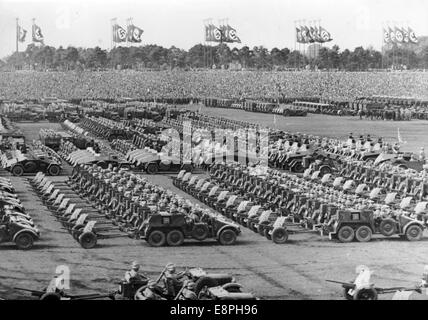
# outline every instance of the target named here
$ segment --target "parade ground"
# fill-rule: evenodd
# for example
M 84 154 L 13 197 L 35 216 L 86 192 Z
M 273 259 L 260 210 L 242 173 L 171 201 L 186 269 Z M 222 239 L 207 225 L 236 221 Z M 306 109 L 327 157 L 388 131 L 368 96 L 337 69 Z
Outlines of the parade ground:
M 375 271 L 371 279 L 379 287 L 411 286 L 419 281 L 426 261 L 427 238 L 411 243 L 394 237 L 389 239 L 379 237 L 368 243 L 338 243 L 318 234 L 302 234 L 290 235 L 289 242 L 279 246 L 244 227 L 236 245 L 228 247 L 221 246 L 214 242 L 186 242 L 184 246 L 172 248 L 164 247 L 159 248 L 149 247 L 145 241 L 125 238 L 101 240 L 96 250 L 85 250 L 66 232 L 33 192 L 28 182 L 31 177 L 12 177 L 3 171 L 3 175 L 9 177 L 25 207 L 41 230 L 42 238 L 31 251 L 18 251 L 11 245 L 1 245 L 2 263 L 0 269 L 0 296 L 13 299 L 28 298 L 24 293 L 13 290 L 14 286 L 38 289 L 45 287 L 55 273 L 56 267 L 64 265 L 71 269 L 71 292 L 77 293 L 106 292 L 117 289 L 118 284 L 132 261 L 137 260 L 142 266 L 142 271 L 154 279 L 168 262 L 174 262 L 180 270 L 189 267 L 200 267 L 211 272 L 233 274 L 238 282 L 258 296 L 267 299 L 344 299 L 341 286 L 326 282 L 327 279 L 349 281 L 355 279 L 355 266 L 365 264 Z M 351 132 L 356 136 L 369 133 L 373 136 L 382 136 L 391 141 L 397 140 L 397 127 L 406 143 L 402 150 L 418 151 L 421 146 L 428 148 L 428 123 L 416 120 L 403 122 L 360 120 L 356 117 L 346 118 L 310 114 L 304 118 L 281 117 L 277 116 L 275 121 L 272 115 L 224 109 L 206 108 L 195 105 L 188 107 L 208 114 L 257 123 L 286 131 L 344 138 Z M 40 128 L 60 129 L 59 123 L 18 123 L 28 140 L 36 139 Z M 196 203 L 198 201 L 172 186 L 172 175 L 146 176 L 155 183 L 168 188 Z M 54 179 L 66 180 L 71 168 L 66 166 L 64 175 Z M 386 299 L 389 295 L 381 295 L 379 299 Z

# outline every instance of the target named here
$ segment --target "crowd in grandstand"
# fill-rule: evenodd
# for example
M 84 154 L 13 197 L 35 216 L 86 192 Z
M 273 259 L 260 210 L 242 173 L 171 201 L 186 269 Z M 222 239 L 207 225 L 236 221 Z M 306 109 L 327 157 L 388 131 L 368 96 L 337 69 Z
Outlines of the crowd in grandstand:
M 340 99 L 351 100 L 361 96 L 383 95 L 396 96 L 410 96 L 416 98 L 428 98 L 428 73 L 348 72 L 244 72 L 210 71 L 189 72 L 177 71 L 148 72 L 126 71 L 106 71 L 104 72 L 26 72 L 2 73 L 0 80 L 1 93 L 0 99 L 28 99 L 54 96 L 64 99 L 114 99 L 124 97 L 133 97 L 143 99 L 156 99 L 167 98 L 171 99 L 198 98 L 213 96 L 234 99 L 248 98 L 253 99 L 280 99 L 284 97 L 319 97 L 325 99 Z

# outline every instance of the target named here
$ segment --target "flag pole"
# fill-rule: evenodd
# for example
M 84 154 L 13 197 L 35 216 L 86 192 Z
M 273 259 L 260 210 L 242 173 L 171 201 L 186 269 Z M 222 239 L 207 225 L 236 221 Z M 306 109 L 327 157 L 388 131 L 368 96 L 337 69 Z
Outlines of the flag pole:
M 18 46 L 19 36 L 19 18 L 16 18 L 16 52 L 20 51 L 19 50 Z
M 33 18 L 32 21 L 32 40 L 34 44 L 35 25 L 35 18 Z

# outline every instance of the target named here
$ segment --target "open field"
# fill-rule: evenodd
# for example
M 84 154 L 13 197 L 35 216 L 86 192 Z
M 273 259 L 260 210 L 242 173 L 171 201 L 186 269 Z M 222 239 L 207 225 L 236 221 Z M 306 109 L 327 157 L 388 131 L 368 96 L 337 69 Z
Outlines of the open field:
M 190 242 L 179 248 L 151 248 L 144 241 L 125 238 L 101 240 L 98 248 L 90 250 L 82 249 L 69 233 L 60 229 L 60 224 L 52 217 L 32 190 L 25 178 L 11 177 L 20 198 L 42 233 L 42 241 L 36 243 L 35 248 L 28 252 L 18 251 L 11 245 L 0 245 L 1 256 L 0 267 L 0 297 L 21 299 L 29 296 L 12 289 L 16 286 L 38 289 L 46 285 L 59 265 L 68 265 L 71 269 L 71 284 L 73 292 L 104 292 L 114 289 L 133 260 L 138 260 L 142 265 L 142 271 L 153 277 L 157 276 L 167 262 L 175 262 L 179 267 L 198 266 L 213 272 L 225 272 L 233 274 L 242 285 L 261 297 L 269 299 L 342 299 L 342 291 L 340 286 L 325 282 L 325 279 L 353 280 L 355 265 L 367 264 L 375 270 L 373 281 L 379 286 L 407 286 L 419 281 L 426 259 L 428 238 L 416 243 L 392 239 L 377 238 L 369 243 L 358 243 L 344 244 L 333 242 L 316 234 L 290 235 L 290 242 L 284 245 L 277 245 L 245 228 L 236 246 L 228 247 L 220 246 L 213 242 Z M 277 127 L 290 131 L 297 131 L 323 135 L 345 137 L 349 131 L 359 134 L 371 124 L 370 133 L 383 135 L 392 139 L 396 136 L 396 127 L 400 126 L 403 137 L 409 141 L 408 148 L 415 149 L 422 144 L 428 147 L 427 124 L 417 121 L 395 123 L 391 122 L 372 122 L 325 116 L 311 115 L 306 118 L 278 118 Z M 240 111 L 202 108 L 203 112 L 241 120 L 256 121 L 264 125 L 271 125 L 272 115 L 248 113 Z M 23 123 L 19 125 L 29 139 L 36 138 L 40 127 L 60 128 L 58 124 L 44 123 Z M 154 182 L 168 188 L 196 202 L 194 199 L 172 186 L 170 175 L 147 176 Z M 67 179 L 63 176 L 55 179 Z
M 274 115 L 270 114 L 247 112 L 241 110 L 216 108 L 207 108 L 203 106 L 195 105 L 187 107 L 191 110 L 200 110 L 202 113 L 214 116 L 218 116 L 230 119 L 259 123 L 263 126 L 270 127 L 289 132 L 297 132 L 316 135 L 346 139 L 351 131 L 357 138 L 360 134 L 384 137 L 386 141 L 397 142 L 397 130 L 399 127 L 401 136 L 407 143 L 401 146 L 403 151 L 408 151 L 419 152 L 420 147 L 424 147 L 428 151 L 428 121 L 422 120 L 400 121 L 374 121 L 365 119 L 361 120 L 357 117 L 343 117 L 315 114 L 310 114 L 306 117 L 290 117 L 276 116 L 276 125 L 274 121 Z

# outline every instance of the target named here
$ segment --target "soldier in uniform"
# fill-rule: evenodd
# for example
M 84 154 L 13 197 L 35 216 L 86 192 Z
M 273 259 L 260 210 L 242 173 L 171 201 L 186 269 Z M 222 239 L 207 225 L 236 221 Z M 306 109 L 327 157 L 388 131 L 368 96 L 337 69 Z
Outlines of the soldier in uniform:
M 129 283 L 138 282 L 140 282 L 148 278 L 139 273 L 140 266 L 138 262 L 134 261 L 131 266 L 131 270 L 127 271 L 125 274 L 125 281 Z

